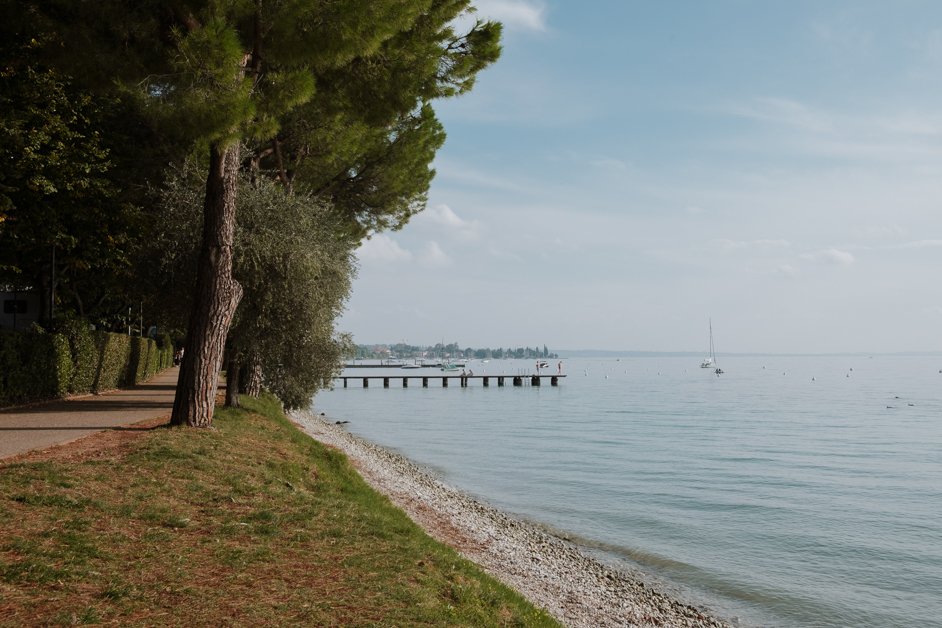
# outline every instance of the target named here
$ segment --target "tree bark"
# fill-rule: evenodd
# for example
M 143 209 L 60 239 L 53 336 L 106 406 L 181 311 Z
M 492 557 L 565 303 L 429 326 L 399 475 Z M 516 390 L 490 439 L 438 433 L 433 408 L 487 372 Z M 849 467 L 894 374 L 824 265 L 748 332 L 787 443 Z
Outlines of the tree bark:
M 181 366 L 170 424 L 197 427 L 210 427 L 212 423 L 218 379 L 223 358 L 226 338 L 237 306 L 242 296 L 242 289 L 232 276 L 239 155 L 239 143 L 225 145 L 214 143 L 210 149 L 210 164 L 204 203 L 203 238 L 198 267 L 194 301 L 190 317 L 183 361 Z
M 226 384 L 226 389 L 225 406 L 231 408 L 240 408 L 240 391 L 239 386 L 241 365 L 237 358 L 230 358 L 227 363 Z
M 249 395 L 256 398 L 260 395 L 262 388 L 262 368 L 261 361 L 257 353 L 253 352 L 248 358 L 247 371 L 247 375 L 245 385 L 245 394 Z

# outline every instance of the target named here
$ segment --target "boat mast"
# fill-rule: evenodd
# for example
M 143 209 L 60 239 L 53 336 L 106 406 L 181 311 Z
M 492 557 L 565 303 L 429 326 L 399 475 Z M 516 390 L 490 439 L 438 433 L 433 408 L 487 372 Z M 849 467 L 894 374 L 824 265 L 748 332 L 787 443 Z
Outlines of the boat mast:
M 716 353 L 713 349 L 713 320 L 714 319 L 710 318 L 710 359 L 713 360 L 713 364 L 716 365 Z

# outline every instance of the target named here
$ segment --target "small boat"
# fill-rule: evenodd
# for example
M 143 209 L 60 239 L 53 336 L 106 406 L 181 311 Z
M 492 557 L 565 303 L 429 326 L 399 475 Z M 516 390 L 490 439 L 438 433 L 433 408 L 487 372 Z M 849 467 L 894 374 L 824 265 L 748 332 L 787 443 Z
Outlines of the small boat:
M 418 369 L 423 367 L 420 364 L 416 363 L 406 363 L 408 364 L 404 364 L 400 367 L 403 369 Z
M 723 374 L 723 371 L 716 362 L 716 351 L 713 347 L 713 319 L 710 319 L 710 357 L 703 361 L 710 360 L 710 366 L 706 367 L 707 368 L 713 367 L 713 372 L 718 377 Z M 703 363 L 699 366 L 703 369 Z
M 725 372 L 717 365 L 716 361 L 713 337 L 712 328 L 712 322 L 711 318 L 709 323 L 710 341 L 710 355 L 701 362 L 700 367 L 703 368 L 712 368 L 715 375 L 719 376 Z

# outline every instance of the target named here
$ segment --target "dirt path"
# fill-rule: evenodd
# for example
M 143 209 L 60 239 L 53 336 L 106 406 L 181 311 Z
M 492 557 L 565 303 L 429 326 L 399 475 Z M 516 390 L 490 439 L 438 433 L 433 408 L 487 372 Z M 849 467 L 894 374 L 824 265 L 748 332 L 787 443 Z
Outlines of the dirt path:
M 143 421 L 152 422 L 156 419 L 169 419 L 172 407 L 179 368 L 175 367 L 162 372 L 147 382 L 131 388 L 112 391 L 99 395 L 91 395 L 4 410 L 0 410 L 0 459 L 7 458 L 30 451 L 70 442 L 101 430 L 118 430 Z

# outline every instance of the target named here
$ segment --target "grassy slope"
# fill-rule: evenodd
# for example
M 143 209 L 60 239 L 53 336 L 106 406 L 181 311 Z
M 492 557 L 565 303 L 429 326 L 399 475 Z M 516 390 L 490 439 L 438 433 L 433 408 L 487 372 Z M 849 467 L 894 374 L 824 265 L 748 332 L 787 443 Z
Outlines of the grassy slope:
M 544 614 L 446 547 L 432 540 L 384 497 L 367 487 L 341 454 L 312 441 L 283 417 L 274 401 L 251 402 L 250 412 L 219 410 L 214 430 L 158 429 L 76 460 L 57 459 L 0 466 L 0 625 L 90 623 L 208 625 L 528 625 L 556 625 Z

